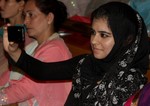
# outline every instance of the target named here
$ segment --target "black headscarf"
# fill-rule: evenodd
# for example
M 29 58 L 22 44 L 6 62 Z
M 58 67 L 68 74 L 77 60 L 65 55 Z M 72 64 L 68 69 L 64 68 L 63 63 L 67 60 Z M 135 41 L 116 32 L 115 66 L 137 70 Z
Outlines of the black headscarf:
M 111 2 L 101 6 L 93 12 L 91 18 L 93 22 L 94 19 L 105 18 L 106 18 L 108 22 L 108 25 L 112 31 L 114 37 L 115 43 L 115 44 L 112 50 L 108 56 L 105 59 L 101 60 L 95 59 L 92 55 L 93 61 L 96 64 L 100 64 L 94 66 L 103 66 L 100 68 L 107 69 L 112 65 L 120 59 L 125 57 L 123 57 L 124 54 L 135 41 L 137 36 L 141 37 L 138 45 L 138 50 L 133 59 L 132 63 L 130 67 L 139 68 L 144 75 L 147 71 L 148 67 L 148 61 L 149 49 L 147 29 L 146 30 L 145 24 L 143 20 L 139 14 L 129 6 L 123 3 L 117 2 Z
M 92 13 L 92 21 L 95 19 L 105 18 L 108 22 L 108 25 L 112 31 L 114 37 L 115 43 L 115 44 L 112 50 L 106 58 L 102 59 L 96 59 L 93 54 L 84 59 L 80 61 L 80 64 L 82 64 L 80 68 L 78 68 L 79 72 L 77 75 L 80 75 L 81 79 L 80 78 L 81 82 L 78 86 L 80 88 L 81 84 L 83 89 L 77 90 L 74 92 L 82 93 L 82 101 L 83 106 L 123 106 L 127 99 L 137 91 L 141 89 L 147 81 L 147 80 L 144 75 L 147 71 L 149 62 L 149 53 L 148 36 L 146 28 L 142 18 L 138 13 L 129 6 L 126 4 L 119 2 L 111 2 L 101 6 Z

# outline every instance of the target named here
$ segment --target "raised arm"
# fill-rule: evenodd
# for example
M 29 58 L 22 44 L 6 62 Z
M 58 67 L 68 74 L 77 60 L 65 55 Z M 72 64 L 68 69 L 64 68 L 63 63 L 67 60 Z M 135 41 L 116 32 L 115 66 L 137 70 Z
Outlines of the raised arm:
M 28 55 L 23 51 L 22 52 L 22 53 L 16 65 L 23 70 L 29 75 L 34 78 L 38 80 L 65 80 L 72 79 L 72 76 L 77 65 L 80 59 L 84 57 L 85 55 L 78 56 L 68 60 L 60 62 L 50 63 L 45 63 L 38 60 Z M 13 61 L 11 58 L 11 63 L 12 65 Z
M 80 59 L 84 57 L 85 55 L 78 56 L 66 61 L 61 62 L 49 63 L 45 63 L 38 60 L 26 54 L 25 51 L 21 50 L 18 45 L 17 43 L 11 42 L 8 41 L 7 31 L 7 27 L 5 27 L 5 29 L 3 39 L 4 47 L 5 51 L 9 54 L 10 58 L 9 59 L 10 63 L 16 65 L 20 68 L 30 76 L 35 79 L 38 80 L 68 80 L 72 79 L 72 76 L 77 65 Z M 17 65 L 16 63 L 17 61 Z

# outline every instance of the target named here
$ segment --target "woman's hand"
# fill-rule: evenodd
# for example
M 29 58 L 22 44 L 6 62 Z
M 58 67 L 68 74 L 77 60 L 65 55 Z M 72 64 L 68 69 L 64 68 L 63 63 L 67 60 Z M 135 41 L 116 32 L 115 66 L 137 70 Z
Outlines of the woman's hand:
M 13 42 L 9 42 L 8 39 L 7 27 L 11 26 L 9 25 L 8 25 L 4 27 L 3 41 L 4 50 L 8 53 L 13 60 L 17 62 L 21 54 L 21 49 L 20 49 L 18 44 Z M 14 35 L 13 34 L 12 32 L 12 35 L 13 36 L 16 36 Z

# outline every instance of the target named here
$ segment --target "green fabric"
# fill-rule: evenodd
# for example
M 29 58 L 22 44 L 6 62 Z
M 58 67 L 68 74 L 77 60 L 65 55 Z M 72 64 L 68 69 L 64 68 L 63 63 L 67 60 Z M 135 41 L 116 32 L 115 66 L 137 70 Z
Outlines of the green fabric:
M 0 29 L 0 37 L 4 36 L 3 35 L 3 31 L 4 33 L 3 28 L 2 26 Z

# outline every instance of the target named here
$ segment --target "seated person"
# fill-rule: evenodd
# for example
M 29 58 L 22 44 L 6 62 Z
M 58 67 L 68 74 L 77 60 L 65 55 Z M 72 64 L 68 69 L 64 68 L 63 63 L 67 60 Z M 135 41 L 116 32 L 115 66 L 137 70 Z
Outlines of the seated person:
M 26 53 L 39 60 L 46 62 L 52 62 L 66 60 L 70 58 L 71 58 L 71 54 L 69 50 L 64 42 L 62 38 L 60 38 L 58 33 L 57 33 L 61 25 L 67 18 L 67 11 L 65 6 L 62 2 L 55 0 L 28 0 L 25 6 L 23 14 L 25 19 L 24 22 L 26 26 L 28 36 L 35 39 L 36 40 L 29 44 L 25 47 Z M 0 104 L 7 105 L 5 104 L 19 103 L 20 106 L 63 106 L 65 102 L 70 91 L 71 86 L 70 82 L 59 81 L 55 81 L 47 83 L 44 83 L 34 80 L 27 75 L 25 74 L 19 69 L 15 67 L 12 67 L 6 71 L 0 78 L 0 83 L 1 87 L 0 94 Z M 3 83 L 3 82 L 7 82 L 8 83 Z M 4 80 L 7 79 L 8 77 L 8 80 Z M 46 82 L 48 81 L 43 81 Z

